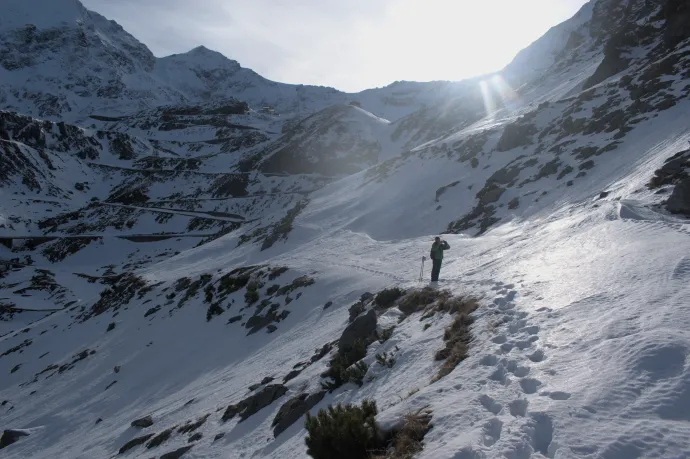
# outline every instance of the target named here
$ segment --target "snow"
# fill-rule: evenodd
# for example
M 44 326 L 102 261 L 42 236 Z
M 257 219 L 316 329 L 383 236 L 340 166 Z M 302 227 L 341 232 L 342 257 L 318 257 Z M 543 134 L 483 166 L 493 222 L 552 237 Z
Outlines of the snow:
M 230 115 L 222 121 L 266 132 L 266 139 L 233 152 L 205 142 L 217 138 L 216 119 L 196 118 L 185 128 L 166 130 L 155 127 L 160 115 L 154 107 L 135 113 L 131 101 L 64 97 L 81 110 L 120 106 L 126 120 L 93 122 L 99 128 L 79 132 L 69 142 L 98 139 L 100 158 L 81 160 L 55 124 L 39 125 L 47 144 L 36 149 L 22 143 L 20 132 L 0 144 L 17 147 L 13 172 L 2 180 L 0 214 L 1 236 L 53 235 L 62 238 L 22 253 L 1 246 L 0 286 L 0 429 L 20 429 L 28 435 L 1 452 L 8 458 L 110 459 L 126 441 L 209 416 L 198 432 L 204 435 L 183 458 L 305 458 L 303 418 L 274 439 L 271 423 L 282 404 L 298 394 L 318 392 L 330 355 L 309 364 L 295 379 L 283 379 L 325 345 L 338 339 L 348 323 L 349 308 L 364 293 L 395 286 L 410 289 L 428 286 L 429 264 L 419 281 L 420 265 L 435 235 L 485 202 L 496 220 L 481 235 L 474 224 L 463 234 L 443 234 L 452 247 L 445 257 L 438 288 L 479 298 L 468 357 L 444 379 L 431 383 L 441 364 L 433 358 L 453 317 L 440 313 L 426 319 L 391 308 L 378 318 L 378 330 L 396 326 L 388 342 L 372 342 L 363 361 L 369 365 L 362 387 L 349 383 L 326 395 L 311 412 L 338 402 L 377 401 L 380 426 L 396 425 L 404 414 L 427 407 L 434 415 L 419 458 L 450 459 L 534 458 L 679 459 L 690 458 L 690 222 L 662 210 L 664 195 L 647 187 L 651 176 L 672 156 L 688 147 L 690 104 L 686 97 L 633 125 L 619 138 L 614 131 L 544 133 L 546 149 L 528 141 L 500 153 L 496 148 L 508 125 L 527 123 L 540 133 L 569 116 L 590 121 L 604 105 L 629 109 L 628 92 L 605 81 L 580 101 L 580 88 L 602 59 L 599 49 L 578 50 L 579 58 L 564 66 L 553 61 L 573 30 L 586 30 L 596 1 L 591 1 L 575 18 L 556 28 L 516 59 L 503 75 L 525 78 L 518 99 L 499 111 L 475 117 L 479 81 L 419 83 L 403 82 L 353 95 L 326 89 L 273 83 L 204 47 L 147 64 L 145 48 L 123 80 L 132 88 L 157 92 L 146 104 L 202 103 L 196 92 L 208 90 L 194 72 L 218 71 L 216 93 L 250 101 L 253 109 L 269 102 L 283 113 Z M 308 160 L 356 158 L 356 173 L 347 175 L 236 173 L 235 165 L 256 153 L 272 154 L 287 145 Z M 251 264 L 290 268 L 258 289 L 269 304 L 248 304 L 242 288 L 217 301 L 223 314 L 212 316 L 206 286 L 185 289 L 184 283 L 206 278 L 218 293 L 224 275 Z M 249 387 L 268 377 L 286 386 L 287 393 L 242 422 L 221 420 L 224 409 L 250 395 Z M 104 48 L 122 51 L 139 43 L 96 14 L 90 13 Z M 156 449 L 139 446 L 118 456 L 123 459 L 157 457 L 188 444 L 188 437 L 177 432 Z M 272 330 L 249 334 L 245 323 L 259 307 L 287 313 Z M 141 161 L 163 146 L 166 157 L 198 159 L 198 171 L 172 162 L 144 170 Z M 87 235 L 100 237 L 54 261 L 45 250 Z M 104 134 L 123 133 L 139 158 L 121 159 Z M 143 188 L 146 203 L 105 202 L 117 190 L 134 191 Z M 283 296 L 268 293 L 273 285 L 286 286 L 305 275 L 316 282 Z M 151 288 L 132 292 L 122 288 L 122 274 L 133 274 Z M 235 191 L 214 187 L 231 173 L 247 181 Z M 51 24 L 72 19 L 71 3 L 62 0 Z M 493 201 L 481 194 L 493 180 L 506 189 Z M 288 227 L 290 233 L 264 248 L 266 233 Z M 380 148 L 370 163 L 357 156 L 366 144 Z M 104 297 L 116 304 L 98 315 L 86 317 Z M 155 425 L 140 431 L 129 423 L 150 414 Z M 292 222 L 283 221 L 299 200 L 309 203 Z M 59 64 L 41 61 L 31 68 L 39 77 Z M 680 97 L 686 80 L 673 74 L 671 91 Z M 385 352 L 396 359 L 391 368 L 378 364 L 376 355 Z M 147 242 L 126 239 L 130 235 L 171 237 Z M 579 158 L 579 147 L 596 147 L 596 153 Z M 558 160 L 557 172 L 545 173 L 543 167 Z M 45 218 L 77 214 L 46 225 Z M 75 190 L 75 182 L 88 182 L 89 189 Z M 48 82 L 37 79 L 36 88 L 50 89 Z M 615 151 L 598 151 L 617 140 Z M 11 0 L 15 12 L 25 4 Z

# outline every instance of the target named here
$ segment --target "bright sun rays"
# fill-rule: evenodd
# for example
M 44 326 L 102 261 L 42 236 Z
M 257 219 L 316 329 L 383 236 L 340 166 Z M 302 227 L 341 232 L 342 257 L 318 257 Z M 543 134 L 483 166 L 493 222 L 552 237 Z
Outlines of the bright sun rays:
M 501 76 L 497 74 L 489 78 L 482 80 L 479 84 L 487 116 L 492 118 L 498 110 L 504 107 L 511 107 L 515 105 L 519 102 L 519 95 L 508 84 Z

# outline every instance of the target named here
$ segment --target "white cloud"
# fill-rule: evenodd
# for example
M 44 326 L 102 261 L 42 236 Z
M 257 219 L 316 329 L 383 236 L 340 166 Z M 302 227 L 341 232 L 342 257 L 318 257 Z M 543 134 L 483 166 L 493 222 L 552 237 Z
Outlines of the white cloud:
M 196 0 L 82 0 L 87 7 L 115 20 L 159 55 L 184 52 L 200 44 L 220 52 L 270 79 L 293 83 L 328 85 L 350 91 L 385 85 L 396 80 L 453 80 L 501 69 L 520 50 L 538 38 L 551 27 L 573 15 L 586 0 L 393 0 Z

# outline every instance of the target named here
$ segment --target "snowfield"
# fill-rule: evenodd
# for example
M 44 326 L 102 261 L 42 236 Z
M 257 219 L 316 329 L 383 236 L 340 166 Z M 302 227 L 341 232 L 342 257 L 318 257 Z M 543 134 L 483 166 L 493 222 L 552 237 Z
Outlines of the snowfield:
M 690 16 L 682 1 L 592 0 L 575 16 L 526 49 L 501 74 L 459 82 L 401 82 L 357 94 L 271 82 L 206 47 L 160 59 L 118 26 L 72 0 L 58 0 L 42 11 L 43 0 L 11 1 L 0 26 L 0 456 L 10 459 L 307 458 L 305 415 L 338 403 L 376 402 L 378 427 L 393 430 L 407 414 L 430 409 L 432 425 L 415 457 L 435 459 L 690 459 L 690 150 L 689 146 Z M 449 313 L 438 296 L 445 291 L 480 305 L 467 321 L 467 356 L 456 365 L 441 353 L 460 314 Z M 439 233 L 449 244 L 438 285 L 429 285 L 431 242 Z M 379 292 L 398 287 L 408 295 L 381 305 Z M 438 297 L 411 308 L 404 300 L 421 293 Z M 357 338 L 366 344 L 361 355 L 344 363 Z

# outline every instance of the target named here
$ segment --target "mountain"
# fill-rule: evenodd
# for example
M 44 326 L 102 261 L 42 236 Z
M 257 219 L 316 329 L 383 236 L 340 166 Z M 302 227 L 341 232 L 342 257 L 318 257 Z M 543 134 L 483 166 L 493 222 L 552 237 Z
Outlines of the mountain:
M 690 4 L 685 0 L 594 0 L 519 54 L 501 73 L 455 82 L 400 82 L 356 94 L 271 82 L 206 47 L 159 59 L 121 27 L 71 0 L 6 0 L 0 20 L 0 378 L 1 450 L 7 458 L 307 457 L 307 434 L 312 457 L 334 457 L 326 449 L 342 438 L 320 442 L 312 420 L 307 433 L 304 415 L 341 403 L 376 402 L 375 435 L 366 441 L 384 457 L 457 458 L 683 458 L 689 449 L 690 315 L 690 150 L 687 120 L 690 113 Z M 438 285 L 427 285 L 430 242 L 438 233 L 450 243 Z M 365 441 L 359 438 L 346 450 L 352 458 Z

